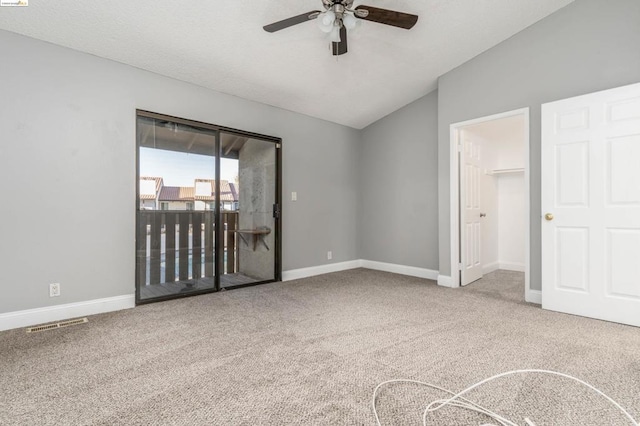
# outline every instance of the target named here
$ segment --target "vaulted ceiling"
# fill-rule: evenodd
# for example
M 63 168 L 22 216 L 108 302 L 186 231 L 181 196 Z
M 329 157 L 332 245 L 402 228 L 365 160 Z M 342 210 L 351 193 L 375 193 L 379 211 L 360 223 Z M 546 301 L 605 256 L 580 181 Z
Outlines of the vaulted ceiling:
M 321 0 L 246 0 L 195 2 L 160 0 L 57 0 L 53 1 L 31 1 L 28 7 L 3 7 L 0 11 L 0 28 L 117 61 L 222 92 L 356 128 L 362 128 L 433 90 L 436 86 L 438 77 L 573 1 L 567 0 L 356 0 L 354 6 L 362 4 L 420 15 L 417 25 L 409 31 L 366 21 L 349 35 L 349 53 L 338 57 L 331 56 L 326 36 L 311 21 L 274 33 L 267 33 L 261 28 L 266 24 L 309 11 L 322 9 Z

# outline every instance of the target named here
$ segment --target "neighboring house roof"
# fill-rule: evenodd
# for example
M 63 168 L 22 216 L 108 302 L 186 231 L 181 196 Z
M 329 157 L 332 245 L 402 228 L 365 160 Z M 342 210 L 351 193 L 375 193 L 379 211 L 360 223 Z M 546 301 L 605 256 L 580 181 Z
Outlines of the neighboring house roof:
M 156 192 L 159 201 L 205 201 L 215 201 L 215 180 L 211 179 L 196 179 L 193 187 L 163 186 L 163 178 L 149 177 L 141 177 L 140 180 L 154 180 L 156 183 Z M 236 185 L 225 180 L 220 180 L 221 201 L 234 202 L 238 201 L 238 191 Z M 148 194 L 140 194 L 140 200 L 155 200 L 156 196 Z
M 155 200 L 163 184 L 163 178 L 159 177 L 140 177 L 140 181 L 155 181 L 155 194 L 140 194 L 140 199 L 143 200 Z
M 164 186 L 160 192 L 159 201 L 194 201 L 194 187 L 182 187 Z
M 234 184 L 229 182 L 225 180 L 220 180 L 220 195 L 221 201 L 232 201 L 230 202 L 238 201 L 237 193 Z
M 204 201 L 215 201 L 215 180 L 207 179 L 196 179 L 194 183 L 195 192 L 194 193 L 194 199 Z
M 239 200 L 238 193 L 236 186 L 234 183 L 228 183 L 228 184 L 230 188 L 230 194 L 232 198 L 232 201 L 237 201 Z M 224 201 L 224 197 L 220 197 L 223 198 Z
M 215 201 L 215 180 L 211 179 L 196 179 L 194 184 L 195 192 L 194 200 L 211 201 Z M 231 202 L 238 201 L 237 191 L 234 184 L 229 182 L 226 180 L 220 180 L 220 197 L 221 201 L 229 201 Z M 205 186 L 208 187 L 203 191 Z

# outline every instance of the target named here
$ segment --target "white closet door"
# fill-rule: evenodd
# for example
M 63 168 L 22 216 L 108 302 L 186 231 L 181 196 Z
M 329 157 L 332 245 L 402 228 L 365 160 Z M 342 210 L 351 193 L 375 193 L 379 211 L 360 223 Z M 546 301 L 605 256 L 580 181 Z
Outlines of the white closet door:
M 481 246 L 481 239 L 480 182 L 480 153 L 481 149 L 479 140 L 475 140 L 472 136 L 463 130 L 460 130 L 460 138 L 462 147 L 460 159 L 461 205 L 461 261 L 462 265 L 461 276 L 461 285 L 466 285 L 482 277 Z
M 640 326 L 640 84 L 628 86 L 546 104 L 542 108 L 542 306 L 546 309 L 633 325 Z

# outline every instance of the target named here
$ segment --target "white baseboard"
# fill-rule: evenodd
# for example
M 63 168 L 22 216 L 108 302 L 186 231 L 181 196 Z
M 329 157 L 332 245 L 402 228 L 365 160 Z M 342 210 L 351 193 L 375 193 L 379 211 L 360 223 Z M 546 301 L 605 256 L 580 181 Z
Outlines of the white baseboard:
M 454 286 L 453 280 L 451 276 L 439 275 L 438 274 L 437 280 L 437 284 L 440 286 L 452 288 L 456 287 L 458 286 Z
M 503 262 L 499 262 L 499 268 L 497 269 L 505 270 L 523 272 L 525 272 L 525 265 L 522 263 Z
M 381 262 L 366 260 L 361 260 L 361 267 L 376 270 L 394 273 L 433 280 L 437 280 L 438 276 L 438 271 L 428 269 L 402 265 Z
M 542 304 L 542 294 L 540 290 L 529 290 L 525 292 L 525 298 L 526 302 L 537 304 Z
M 485 265 L 483 265 L 483 275 L 486 274 L 488 274 L 497 270 L 500 269 L 499 266 L 499 262 L 496 261 Z
M 0 314 L 0 331 L 57 321 L 84 316 L 114 311 L 131 308 L 135 307 L 135 294 L 126 295 L 66 304 L 18 311 Z
M 370 269 L 395 273 L 434 280 L 438 280 L 438 271 L 428 269 L 388 263 L 360 259 L 356 260 L 330 264 L 285 271 L 282 274 L 282 281 L 287 281 L 309 277 L 329 273 L 364 267 Z
M 330 264 L 285 271 L 282 272 L 282 281 L 287 281 L 335 272 L 358 268 L 361 267 L 361 260 L 355 260 Z

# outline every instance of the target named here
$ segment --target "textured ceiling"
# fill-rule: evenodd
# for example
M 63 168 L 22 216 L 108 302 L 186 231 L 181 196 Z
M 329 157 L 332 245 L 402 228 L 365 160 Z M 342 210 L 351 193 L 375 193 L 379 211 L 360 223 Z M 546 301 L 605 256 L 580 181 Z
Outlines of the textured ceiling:
M 0 8 L 0 28 L 114 60 L 219 91 L 356 128 L 362 128 L 433 90 L 436 86 L 438 77 L 573 1 L 569 0 L 357 0 L 354 5 L 364 4 L 420 15 L 417 25 L 409 31 L 365 21 L 359 28 L 349 34 L 349 53 L 336 58 L 330 54 L 328 41 L 313 22 L 308 22 L 271 34 L 262 30 L 263 25 L 322 7 L 321 0 L 246 0 L 195 2 L 160 0 L 58 0 L 52 1 L 32 0 L 28 7 Z

